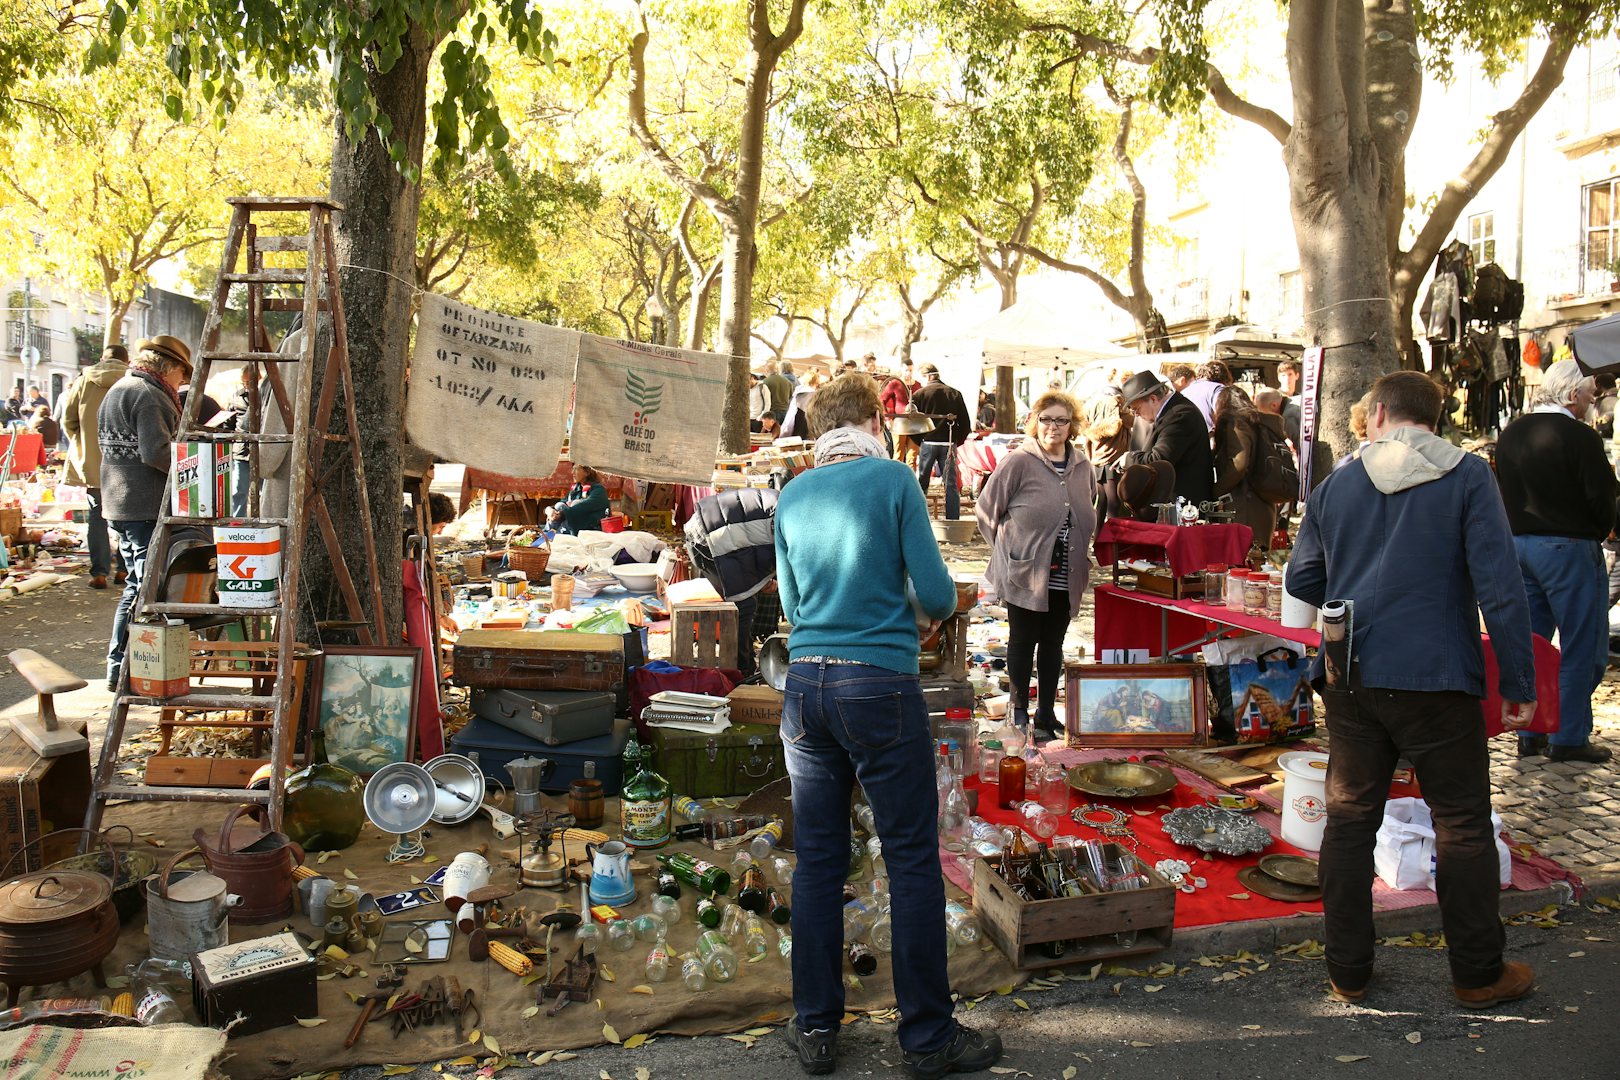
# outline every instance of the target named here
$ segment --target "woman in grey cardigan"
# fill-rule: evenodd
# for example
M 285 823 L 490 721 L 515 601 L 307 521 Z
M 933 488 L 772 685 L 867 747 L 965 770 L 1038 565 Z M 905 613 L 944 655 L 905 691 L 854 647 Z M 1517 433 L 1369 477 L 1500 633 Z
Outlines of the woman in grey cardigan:
M 980 532 L 992 547 L 986 578 L 1005 605 L 1009 616 L 1008 671 L 1011 688 L 1010 707 L 1015 724 L 1029 722 L 1029 684 L 1033 666 L 1038 685 L 1038 702 L 1033 725 L 1050 737 L 1056 735 L 1055 696 L 1063 668 L 1063 641 L 1070 621 L 1078 611 L 1089 577 L 1089 549 L 1095 526 L 1095 483 L 1090 463 L 1072 442 L 1077 408 L 1070 395 L 1051 390 L 1036 399 L 1025 428 L 1031 437 L 1003 459 L 987 482 L 975 508 Z

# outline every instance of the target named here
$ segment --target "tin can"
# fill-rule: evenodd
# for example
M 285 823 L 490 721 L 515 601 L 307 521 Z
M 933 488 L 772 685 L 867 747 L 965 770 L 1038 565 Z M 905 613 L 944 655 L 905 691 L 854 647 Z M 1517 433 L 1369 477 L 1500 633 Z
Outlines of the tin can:
M 255 527 L 229 524 L 216 529 L 217 566 L 219 601 L 224 606 L 248 608 L 273 607 L 279 602 L 279 581 L 282 557 L 282 539 L 280 526 Z

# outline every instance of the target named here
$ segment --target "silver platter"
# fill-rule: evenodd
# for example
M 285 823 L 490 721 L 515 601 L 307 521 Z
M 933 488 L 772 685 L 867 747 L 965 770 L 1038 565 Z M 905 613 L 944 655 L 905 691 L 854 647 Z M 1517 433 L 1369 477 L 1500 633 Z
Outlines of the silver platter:
M 1230 855 L 1256 854 L 1272 844 L 1273 838 L 1269 831 L 1252 818 L 1241 813 L 1204 806 L 1179 808 L 1164 814 L 1163 825 L 1165 831 L 1175 843 L 1208 852 L 1212 851 Z

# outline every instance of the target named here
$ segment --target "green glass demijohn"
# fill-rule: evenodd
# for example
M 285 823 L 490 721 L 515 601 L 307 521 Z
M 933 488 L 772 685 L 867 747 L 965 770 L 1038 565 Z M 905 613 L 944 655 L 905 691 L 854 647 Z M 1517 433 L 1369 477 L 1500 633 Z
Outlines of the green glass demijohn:
M 363 798 L 365 783 L 357 774 L 327 760 L 324 733 L 316 729 L 312 736 L 311 763 L 289 777 L 286 783 L 283 832 L 307 851 L 314 852 L 345 849 L 355 842 L 366 820 Z

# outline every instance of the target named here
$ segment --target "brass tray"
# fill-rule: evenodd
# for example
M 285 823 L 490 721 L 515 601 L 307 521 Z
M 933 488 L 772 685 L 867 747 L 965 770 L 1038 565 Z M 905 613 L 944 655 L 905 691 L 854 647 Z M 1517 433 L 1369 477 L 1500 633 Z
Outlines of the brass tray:
M 1273 877 L 1263 872 L 1257 866 L 1241 869 L 1237 876 L 1240 883 L 1250 891 L 1267 898 L 1286 902 L 1307 903 L 1321 900 L 1322 894 L 1320 888 L 1293 884 Z
M 1314 889 L 1320 886 L 1318 861 L 1307 857 L 1279 853 L 1262 857 L 1257 864 L 1258 869 L 1271 878 L 1290 884 Z
M 1174 789 L 1178 782 L 1170 769 L 1152 765 L 1116 759 L 1106 759 L 1076 766 L 1067 772 L 1067 781 L 1070 787 L 1090 795 L 1108 798 L 1130 799 L 1161 795 Z

